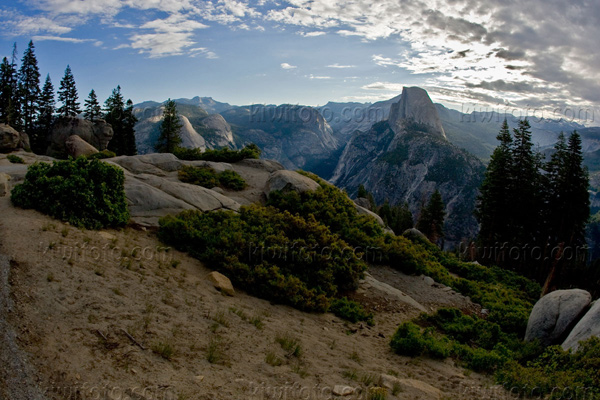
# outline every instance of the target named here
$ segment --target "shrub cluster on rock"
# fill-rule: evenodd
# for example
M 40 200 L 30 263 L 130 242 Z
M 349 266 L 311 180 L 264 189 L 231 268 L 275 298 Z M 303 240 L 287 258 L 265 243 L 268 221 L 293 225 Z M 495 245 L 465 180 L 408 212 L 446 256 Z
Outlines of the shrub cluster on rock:
M 114 227 L 124 225 L 128 222 L 129 216 L 124 189 L 124 172 L 119 168 L 97 160 L 88 161 L 84 156 L 74 160 L 59 161 L 52 164 L 40 163 L 35 163 L 29 167 L 23 184 L 18 185 L 12 190 L 11 199 L 14 205 L 23 208 L 32 208 L 73 225 L 90 229 L 98 229 L 104 227 Z
M 250 144 L 239 150 L 232 150 L 226 147 L 219 149 L 214 149 L 216 150 L 209 149 L 202 151 L 198 148 L 193 148 L 191 149 L 179 147 L 172 153 L 181 160 L 187 160 L 191 161 L 196 160 L 202 160 L 207 161 L 232 163 L 240 161 L 244 159 L 256 159 L 260 158 L 261 151 L 259 147 L 254 144 Z
M 247 186 L 245 181 L 239 174 L 232 170 L 226 170 L 218 174 L 213 168 L 206 166 L 199 167 L 189 166 L 183 166 L 178 173 L 179 179 L 183 182 L 201 186 L 208 188 L 212 188 L 218 186 L 237 191 L 242 190 Z

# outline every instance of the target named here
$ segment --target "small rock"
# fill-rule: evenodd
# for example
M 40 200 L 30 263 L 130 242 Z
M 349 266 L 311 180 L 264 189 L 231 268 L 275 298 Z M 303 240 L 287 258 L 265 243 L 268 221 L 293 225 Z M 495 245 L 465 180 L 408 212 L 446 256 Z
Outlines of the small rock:
M 116 238 L 116 236 L 107 232 L 101 231 L 99 231 L 98 234 L 103 238 L 107 240 L 115 240 Z
M 342 385 L 335 385 L 333 389 L 332 393 L 337 396 L 348 396 L 354 394 L 354 389 L 348 386 Z
M 231 282 L 227 277 L 216 271 L 212 271 L 207 277 L 208 280 L 212 282 L 216 289 L 230 296 L 234 296 L 235 292 Z
M 433 286 L 435 283 L 434 279 L 428 276 L 424 276 L 423 278 L 424 282 L 430 286 Z
M 204 380 L 204 376 L 203 375 L 199 375 L 195 377 L 195 380 L 198 382 L 202 382 Z

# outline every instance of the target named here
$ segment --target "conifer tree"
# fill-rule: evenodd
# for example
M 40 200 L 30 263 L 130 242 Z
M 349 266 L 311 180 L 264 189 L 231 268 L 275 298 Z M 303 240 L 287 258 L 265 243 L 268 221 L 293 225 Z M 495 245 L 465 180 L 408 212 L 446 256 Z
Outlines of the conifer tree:
M 497 137 L 500 143 L 493 153 L 485 173 L 478 200 L 475 214 L 480 224 L 479 240 L 485 246 L 494 246 L 498 243 L 502 243 L 512 240 L 512 229 L 511 225 L 513 206 L 510 193 L 514 191 L 513 174 L 514 169 L 513 162 L 513 141 L 506 118 Z
M 437 243 L 439 239 L 443 239 L 444 235 L 443 227 L 445 215 L 445 206 L 440 192 L 436 189 L 430 198 L 426 206 L 422 207 L 418 222 L 417 223 L 417 228 L 424 234 L 425 234 L 432 243 Z
M 40 74 L 37 59 L 34 52 L 35 48 L 33 42 L 30 41 L 22 59 L 21 65 L 18 76 L 18 82 L 21 110 L 22 124 L 23 130 L 31 136 L 36 136 L 33 128 L 39 108 L 38 104 L 40 93 Z M 35 142 L 38 139 L 30 137 Z
M 8 124 L 17 129 L 20 129 L 20 106 L 18 88 L 18 73 L 16 65 L 17 47 L 16 49 L 16 42 L 13 46 L 13 51 L 11 61 L 9 61 L 5 56 L 0 67 L 0 122 Z
M 105 111 L 104 120 L 112 126 L 113 132 L 113 137 L 108 145 L 108 150 L 115 152 L 118 155 L 122 155 L 126 154 L 125 145 L 125 141 L 123 133 L 124 129 L 123 124 L 125 104 L 120 85 L 118 85 L 112 92 L 108 99 L 105 102 Z
M 77 116 L 81 112 L 80 105 L 78 101 L 78 96 L 74 77 L 68 64 L 65 71 L 65 74 L 60 83 L 60 87 L 58 91 L 58 100 L 63 104 L 57 109 L 58 113 L 60 117 Z
M 46 147 L 46 138 L 50 132 L 54 118 L 55 108 L 55 94 L 53 85 L 50 78 L 49 73 L 45 80 L 39 100 L 39 112 L 35 128 L 36 132 L 35 139 L 31 141 L 32 150 L 37 154 L 41 154 L 45 153 Z
M 163 114 L 163 120 L 160 126 L 160 136 L 156 145 L 155 148 L 158 152 L 165 153 L 173 153 L 181 142 L 180 132 L 182 125 L 178 118 L 178 114 L 175 102 L 170 99 L 166 102 Z
M 92 89 L 89 94 L 87 99 L 84 102 L 84 118 L 92 122 L 94 122 L 102 117 L 102 109 L 98 101 L 98 99 L 94 89 Z
M 128 98 L 124 112 L 124 121 L 123 125 L 124 131 L 123 131 L 125 139 L 124 143 L 125 147 L 125 155 L 137 155 L 137 148 L 135 138 L 135 126 L 138 121 L 137 117 L 133 114 L 133 102 Z

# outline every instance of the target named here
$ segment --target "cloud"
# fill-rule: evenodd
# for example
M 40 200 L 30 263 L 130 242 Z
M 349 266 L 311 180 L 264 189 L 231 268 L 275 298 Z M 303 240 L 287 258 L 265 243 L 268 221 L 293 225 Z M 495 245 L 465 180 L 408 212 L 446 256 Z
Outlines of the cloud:
M 281 68 L 286 70 L 293 69 L 297 68 L 297 66 L 291 65 L 289 63 L 285 63 L 285 62 L 280 64 Z
M 311 74 L 307 77 L 312 80 L 312 79 L 321 80 L 328 80 L 333 78 L 329 76 L 316 76 L 312 74 Z
M 40 35 L 32 36 L 32 40 L 37 41 L 57 41 L 71 43 L 92 43 L 96 46 L 101 46 L 104 42 L 94 39 L 84 39 L 68 37 L 56 36 Z
M 354 68 L 356 67 L 353 65 L 341 65 L 337 63 L 334 64 L 328 65 L 327 64 L 327 68 L 343 69 Z
M 326 35 L 326 32 L 322 31 L 303 32 L 302 31 L 298 33 L 301 34 L 299 35 L 306 37 L 316 37 Z
M 206 48 L 200 47 L 199 48 L 195 48 L 189 49 L 190 57 L 194 57 L 203 56 L 208 59 L 215 59 L 219 58 L 217 54 L 210 50 Z
M 191 38 L 191 34 L 188 32 L 171 32 L 168 33 L 135 34 L 130 37 L 131 44 L 131 48 L 138 49 L 140 54 L 146 54 L 151 58 L 159 58 L 169 56 L 183 55 L 186 49 L 196 44 Z
M 361 89 L 366 90 L 383 90 L 393 92 L 401 92 L 403 88 L 406 85 L 396 83 L 384 82 L 375 82 L 362 86 Z

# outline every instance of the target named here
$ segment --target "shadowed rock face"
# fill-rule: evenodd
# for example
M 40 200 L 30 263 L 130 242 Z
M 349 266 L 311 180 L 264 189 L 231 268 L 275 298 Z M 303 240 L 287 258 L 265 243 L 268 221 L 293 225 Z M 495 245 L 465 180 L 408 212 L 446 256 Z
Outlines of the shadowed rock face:
M 446 139 L 446 136 L 436 108 L 428 94 L 424 89 L 417 87 L 404 87 L 399 102 L 392 104 L 390 111 L 389 120 L 390 127 L 398 134 L 406 130 L 407 123 L 413 123 L 425 125 L 429 134 Z
M 60 117 L 53 126 L 49 139 L 50 142 L 47 151 L 47 155 L 53 157 L 65 157 L 68 152 L 66 145 L 67 139 L 71 136 L 76 135 L 92 146 L 100 151 L 105 150 L 113 135 L 113 131 L 111 125 L 102 120 L 98 120 L 93 123 L 90 121 L 74 117 Z
M 445 226 L 446 237 L 448 244 L 454 244 L 462 238 L 475 236 L 478 226 L 473 214 L 477 193 L 483 178 L 484 166 L 478 159 L 453 145 L 447 141 L 435 107 L 424 90 L 417 88 L 405 88 L 401 99 L 393 105 L 390 114 L 390 120 L 377 123 L 368 131 L 355 133 L 347 145 L 338 163 L 331 180 L 336 186 L 346 188 L 351 195 L 355 194 L 360 184 L 373 194 L 376 201 L 381 205 L 387 198 L 392 205 L 407 202 L 411 211 L 416 219 L 422 206 L 437 188 L 440 192 L 446 207 L 447 216 Z

